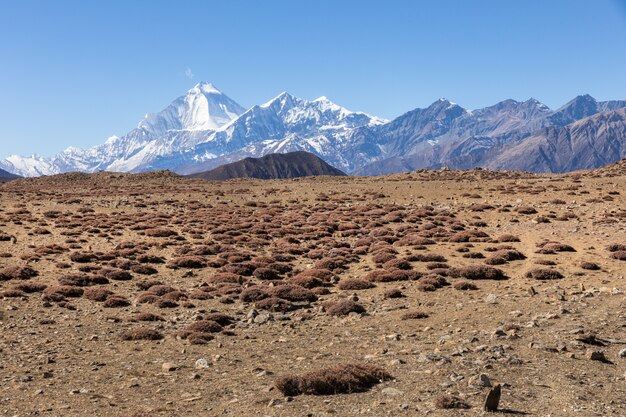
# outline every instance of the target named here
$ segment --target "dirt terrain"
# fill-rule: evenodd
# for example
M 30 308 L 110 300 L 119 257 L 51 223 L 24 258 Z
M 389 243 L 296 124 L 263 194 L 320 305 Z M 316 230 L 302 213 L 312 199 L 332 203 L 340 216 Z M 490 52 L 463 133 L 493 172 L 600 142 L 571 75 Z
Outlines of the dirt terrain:
M 561 416 L 626 416 L 626 161 L 600 170 L 559 175 L 482 171 L 424 171 L 381 177 L 325 177 L 275 181 L 240 180 L 221 182 L 185 179 L 166 172 L 143 174 L 69 174 L 0 184 L 0 415 L 7 416 L 430 416 L 487 415 L 482 406 L 491 386 L 501 385 L 500 411 L 504 415 Z M 333 386 L 349 363 L 379 370 L 364 386 Z M 331 389 L 362 392 L 299 395 L 307 380 L 315 390 L 322 386 L 316 378 L 331 380 Z

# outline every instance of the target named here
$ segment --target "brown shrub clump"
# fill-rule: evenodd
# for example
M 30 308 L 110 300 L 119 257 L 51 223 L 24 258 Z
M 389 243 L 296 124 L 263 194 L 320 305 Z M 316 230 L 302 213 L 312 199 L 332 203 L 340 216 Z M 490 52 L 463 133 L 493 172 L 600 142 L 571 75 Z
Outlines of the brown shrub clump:
M 89 300 L 98 302 L 102 302 L 106 301 L 109 296 L 113 294 L 113 292 L 109 290 L 102 288 L 87 288 L 84 292 L 84 298 Z
M 461 291 L 472 290 L 477 290 L 478 288 L 475 284 L 469 281 L 468 281 L 462 280 L 464 281 L 459 281 L 455 283 L 454 283 L 453 287 L 457 290 L 463 290 Z
M 612 244 L 607 246 L 607 249 L 609 252 L 626 251 L 626 244 Z
M 480 280 L 484 279 L 495 280 L 504 280 L 509 278 L 502 270 L 490 266 L 482 265 L 471 265 L 466 267 L 454 268 L 450 268 L 450 276 L 460 278 L 464 278 L 470 280 Z
M 0 269 L 0 281 L 7 281 L 13 279 L 19 279 L 24 280 L 32 278 L 38 276 L 38 272 L 32 268 L 28 266 L 21 267 L 15 266 Z
M 597 263 L 591 262 L 582 262 L 580 266 L 581 266 L 582 269 L 589 270 L 600 270 L 601 268 Z
M 540 268 L 536 268 L 529 271 L 525 274 L 525 277 L 540 280 L 551 280 L 562 279 L 563 275 L 559 272 L 555 270 L 551 269 Z
M 347 315 L 352 312 L 360 314 L 365 313 L 365 309 L 362 305 L 352 301 L 346 300 L 340 301 L 330 301 L 325 303 L 324 306 L 329 315 L 336 316 L 343 316 Z
M 155 329 L 140 327 L 139 328 L 135 328 L 124 331 L 120 334 L 121 339 L 126 341 L 147 340 L 159 340 L 163 339 L 163 335 Z
M 401 315 L 401 319 L 403 320 L 407 320 L 418 319 L 428 318 L 429 316 L 428 314 L 422 311 L 410 311 Z
M 460 398 L 455 396 L 447 395 L 442 395 L 435 398 L 433 402 L 436 408 L 441 409 L 469 409 L 470 405 Z
M 393 377 L 382 368 L 374 365 L 357 362 L 341 364 L 300 375 L 288 375 L 278 378 L 275 384 L 278 390 L 286 396 L 294 396 L 303 394 L 310 395 L 331 395 L 348 393 L 363 392 L 368 390 L 373 386 L 385 380 L 391 379 Z
M 205 268 L 207 265 L 203 258 L 199 257 L 191 256 L 186 257 L 182 257 L 174 259 L 169 262 L 167 266 L 172 269 L 185 268 L 196 269 Z
M 370 282 L 362 279 L 356 278 L 347 278 L 341 280 L 338 285 L 338 288 L 342 290 L 348 290 L 353 291 L 369 289 L 375 286 Z
M 317 300 L 317 296 L 309 290 L 299 286 L 295 285 L 281 285 L 274 287 L 268 287 L 268 293 L 272 296 L 294 302 L 301 301 L 313 302 Z
M 626 250 L 619 250 L 621 251 L 616 251 L 611 254 L 611 258 L 622 261 L 626 261 Z
M 40 292 L 46 289 L 48 285 L 34 282 L 26 282 L 24 283 L 18 284 L 13 287 L 15 289 L 19 291 L 21 291 L 25 293 L 31 293 Z

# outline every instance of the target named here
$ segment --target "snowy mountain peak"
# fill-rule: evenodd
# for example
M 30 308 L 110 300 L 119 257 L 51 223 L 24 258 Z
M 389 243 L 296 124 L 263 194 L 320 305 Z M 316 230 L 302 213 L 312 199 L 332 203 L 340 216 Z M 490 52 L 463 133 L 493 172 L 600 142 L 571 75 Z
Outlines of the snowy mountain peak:
M 220 90 L 215 87 L 212 83 L 202 81 L 194 86 L 193 88 L 188 91 L 188 94 L 191 93 L 217 94 L 223 94 Z
M 138 128 L 146 131 L 151 135 L 157 136 L 168 131 L 179 130 L 201 131 L 206 130 L 216 130 L 232 121 L 244 112 L 244 108 L 221 92 L 212 83 L 202 82 L 197 84 L 183 96 L 176 99 L 166 108 L 161 112 L 149 114 L 139 123 Z

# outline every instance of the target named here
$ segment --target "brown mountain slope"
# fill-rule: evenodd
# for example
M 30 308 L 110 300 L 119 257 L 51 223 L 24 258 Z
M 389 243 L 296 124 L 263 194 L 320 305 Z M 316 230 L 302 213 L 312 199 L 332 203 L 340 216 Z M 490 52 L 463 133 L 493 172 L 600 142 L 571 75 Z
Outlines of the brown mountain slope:
M 618 110 L 596 114 L 560 128 L 549 127 L 511 146 L 500 149 L 497 153 L 487 156 L 487 162 L 483 166 L 496 169 L 528 170 L 535 172 L 563 172 L 581 169 L 592 169 L 616 162 L 626 157 L 626 108 Z
M 0 183 L 9 181 L 20 178 L 19 176 L 15 175 L 4 170 L 0 169 Z
M 328 164 L 324 161 L 311 153 L 300 151 L 282 154 L 270 154 L 260 158 L 248 158 L 232 163 L 221 166 L 209 171 L 192 175 L 191 177 L 213 180 L 222 180 L 240 178 L 275 179 L 282 179 L 303 177 L 310 176 L 344 176 L 346 174 Z

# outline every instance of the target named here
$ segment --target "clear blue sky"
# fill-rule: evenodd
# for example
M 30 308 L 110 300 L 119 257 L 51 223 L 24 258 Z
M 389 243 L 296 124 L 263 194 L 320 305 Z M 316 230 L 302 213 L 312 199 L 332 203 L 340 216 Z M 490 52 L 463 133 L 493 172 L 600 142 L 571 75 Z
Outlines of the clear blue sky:
M 159 111 L 200 80 L 210 81 L 245 107 L 264 102 L 284 90 L 308 100 L 323 95 L 348 108 L 390 118 L 445 97 L 470 109 L 489 105 L 506 98 L 522 100 L 533 97 L 555 108 L 577 95 L 588 92 L 599 99 L 626 99 L 626 2 L 622 0 L 590 0 L 396 1 L 300 0 L 142 1 L 54 1 L 4 0 L 0 5 L 0 157 L 13 153 L 50 155 L 69 146 L 89 146 L 101 143 L 110 135 L 127 133 L 148 112 Z M 185 74 L 188 68 L 193 74 L 192 80 Z

